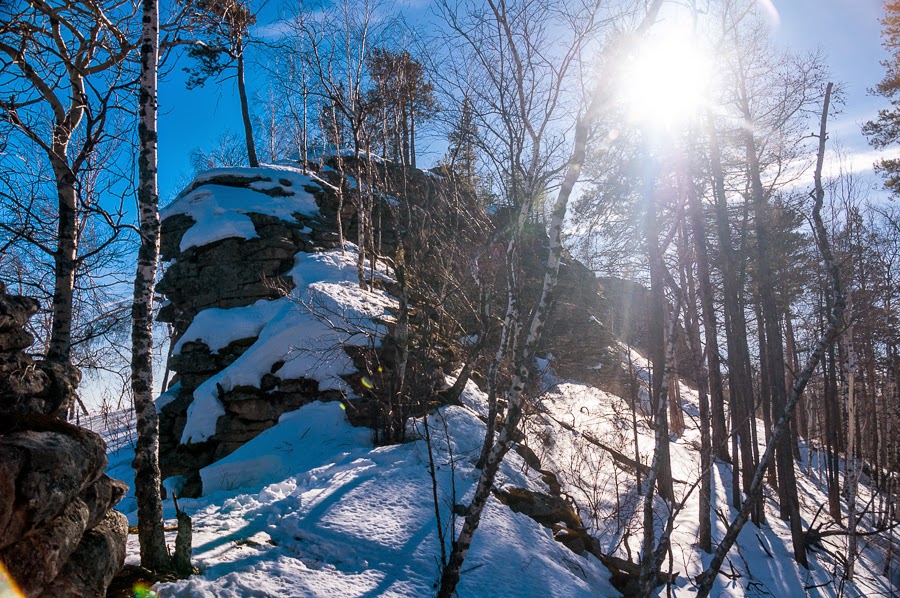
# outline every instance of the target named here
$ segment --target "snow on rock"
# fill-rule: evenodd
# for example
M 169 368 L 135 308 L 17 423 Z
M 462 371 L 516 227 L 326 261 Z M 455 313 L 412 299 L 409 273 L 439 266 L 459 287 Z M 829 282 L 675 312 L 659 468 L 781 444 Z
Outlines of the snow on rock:
M 277 373 L 283 379 L 306 378 L 318 381 L 320 390 L 350 391 L 342 376 L 355 372 L 355 366 L 342 347 L 378 345 L 385 328 L 379 322 L 391 318 L 387 310 L 394 301 L 382 290 L 364 291 L 357 285 L 356 248 L 349 243 L 345 252 L 334 250 L 312 253 L 297 253 L 294 266 L 289 274 L 297 285 L 288 296 L 272 301 L 262 301 L 243 308 L 204 310 L 184 334 L 192 340 L 201 340 L 212 347 L 221 348 L 236 338 L 244 338 L 250 329 L 259 330 L 256 342 L 230 365 L 208 379 L 194 391 L 187 422 L 181 437 L 182 444 L 202 442 L 215 434 L 217 419 L 226 413 L 218 395 L 239 386 L 259 386 L 262 376 L 269 372 L 277 361 L 285 361 Z M 230 313 L 236 310 L 238 327 L 232 331 Z
M 179 355 L 185 343 L 203 341 L 214 353 L 236 340 L 258 336 L 265 325 L 283 306 L 280 302 L 261 299 L 252 305 L 227 309 L 209 308 L 196 315 L 186 331 L 173 347 L 172 354 Z
M 298 169 L 286 166 L 267 165 L 259 168 L 229 168 L 214 169 L 200 175 L 194 180 L 193 189 L 181 196 L 160 212 L 161 221 L 177 214 L 189 215 L 195 222 L 184 234 L 180 243 L 180 250 L 184 251 L 191 247 L 198 247 L 231 237 L 250 239 L 258 236 L 251 220 L 246 214 L 255 213 L 273 216 L 286 220 L 292 220 L 294 214 L 312 215 L 319 211 L 312 194 L 304 189 L 308 186 L 319 186 L 315 180 Z M 235 178 L 246 181 L 249 187 L 237 187 L 214 183 L 227 178 Z
M 302 409 L 282 415 L 277 425 L 263 432 L 250 443 L 244 445 L 233 453 L 200 471 L 204 492 L 208 494 L 220 490 L 259 486 L 283 480 L 299 472 L 311 471 L 329 463 L 336 463 L 350 454 L 340 450 L 344 446 L 366 446 L 371 437 L 371 431 L 360 428 L 355 428 L 348 423 L 339 403 L 314 402 Z M 309 450 L 298 454 L 295 445 L 299 438 Z

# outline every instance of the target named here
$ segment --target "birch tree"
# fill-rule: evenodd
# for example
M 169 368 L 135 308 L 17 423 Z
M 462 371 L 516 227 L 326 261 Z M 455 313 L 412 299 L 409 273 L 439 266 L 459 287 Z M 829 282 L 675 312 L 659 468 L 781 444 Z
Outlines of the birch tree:
M 117 117 L 127 108 L 126 91 L 131 73 L 127 58 L 135 46 L 131 29 L 135 12 L 132 2 L 124 0 L 53 4 L 37 0 L 16 0 L 0 4 L 0 99 L 0 117 L 44 159 L 49 163 L 56 200 L 54 208 L 53 284 L 52 317 L 48 359 L 69 364 L 72 346 L 73 309 L 76 271 L 78 266 L 80 234 L 85 216 L 79 176 L 97 150 L 109 137 Z
M 159 238 L 160 224 L 158 208 L 157 159 L 157 77 L 159 53 L 159 9 L 157 0 L 142 0 L 143 11 L 140 56 L 139 104 L 138 211 L 141 241 L 138 251 L 132 312 L 132 388 L 136 418 L 137 440 L 133 465 L 135 472 L 135 491 L 138 509 L 140 552 L 142 566 L 153 571 L 169 571 L 171 566 L 165 543 L 159 469 L 158 419 L 153 394 L 153 302 L 160 242 Z

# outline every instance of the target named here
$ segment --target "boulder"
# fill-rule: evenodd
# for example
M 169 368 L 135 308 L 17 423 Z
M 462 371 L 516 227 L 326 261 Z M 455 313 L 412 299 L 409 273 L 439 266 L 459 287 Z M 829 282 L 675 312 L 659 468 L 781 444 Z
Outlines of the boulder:
M 80 376 L 78 370 L 62 363 L 36 359 L 24 352 L 34 340 L 24 328 L 39 306 L 33 299 L 8 295 L 0 282 L 0 562 L 26 596 L 103 596 L 110 580 L 123 564 L 127 531 L 124 517 L 111 509 L 125 495 L 126 485 L 103 474 L 107 464 L 106 446 L 100 435 L 67 423 L 63 418 L 74 399 Z
M 105 444 L 99 436 L 92 432 L 75 428 L 69 433 L 54 431 L 24 431 L 0 435 L 0 488 L 14 488 L 14 492 L 3 492 L 0 496 L 0 548 L 10 545 L 36 527 L 58 515 L 85 490 L 99 478 L 107 464 Z
M 111 510 L 95 528 L 85 533 L 66 565 L 40 595 L 47 598 L 65 596 L 69 598 L 96 598 L 104 595 L 113 578 L 124 567 L 125 551 L 128 529 L 127 518 L 119 512 Z

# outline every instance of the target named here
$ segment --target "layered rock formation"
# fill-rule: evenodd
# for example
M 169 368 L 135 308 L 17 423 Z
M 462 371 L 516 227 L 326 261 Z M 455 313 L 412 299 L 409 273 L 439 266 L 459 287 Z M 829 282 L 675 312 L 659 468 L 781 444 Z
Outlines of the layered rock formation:
M 196 496 L 201 492 L 199 470 L 230 453 L 277 422 L 281 415 L 316 400 L 343 400 L 349 389 L 341 378 L 356 370 L 342 347 L 366 342 L 367 304 L 376 316 L 382 314 L 386 299 L 383 293 L 354 298 L 356 272 L 352 252 L 340 255 L 333 210 L 322 209 L 325 183 L 287 167 L 214 171 L 201 176 L 175 203 L 163 212 L 161 254 L 168 267 L 157 289 L 167 298 L 158 318 L 173 325 L 176 340 L 169 364 L 177 383 L 159 400 L 162 477 L 181 476 L 176 485 L 184 496 Z M 352 326 L 361 325 L 363 335 L 355 342 L 324 324 L 335 318 L 354 320 Z M 332 339 L 308 350 L 303 345 L 311 336 Z M 310 288 L 307 283 L 325 280 L 323 288 Z M 316 271 L 307 282 L 305 271 Z M 324 353 L 310 356 L 313 349 Z
M 127 523 L 125 516 L 111 509 L 127 491 L 126 485 L 105 475 L 107 462 L 105 442 L 95 433 L 69 424 L 61 419 L 72 401 L 79 378 L 78 372 L 62 365 L 36 360 L 24 352 L 34 341 L 24 326 L 39 306 L 33 299 L 9 295 L 0 282 L 0 562 L 25 596 L 103 596 L 111 580 L 124 564 Z
M 383 339 L 387 350 L 394 345 L 390 335 L 395 301 L 384 292 L 360 293 L 356 283 L 355 252 L 350 247 L 345 256 L 338 246 L 335 188 L 342 184 L 347 197 L 354 182 L 339 180 L 334 169 L 326 168 L 315 176 L 286 166 L 224 169 L 202 174 L 162 214 L 161 256 L 168 265 L 157 289 L 167 298 L 158 318 L 173 325 L 175 339 L 169 365 L 176 383 L 159 400 L 162 475 L 185 497 L 202 493 L 200 469 L 226 456 L 277 422 L 281 415 L 316 400 L 344 402 L 351 424 L 371 426 L 380 415 L 376 388 L 392 367 L 390 349 L 373 356 Z M 539 351 L 559 375 L 619 390 L 628 380 L 615 345 L 613 321 L 603 288 L 589 269 L 567 255 L 561 266 L 555 301 Z M 440 289 L 445 245 L 454 243 L 459 269 L 464 270 L 471 264 L 464 251 L 485 252 L 481 261 L 496 260 L 497 297 L 505 297 L 503 213 L 495 214 L 492 222 L 482 213 L 477 224 L 465 221 L 460 212 L 444 214 L 451 207 L 439 177 L 411 169 L 407 184 L 418 222 L 431 222 L 412 232 L 391 222 L 390 196 L 378 207 L 381 254 L 391 256 L 398 235 L 417 235 L 418 289 Z M 458 335 L 471 334 L 463 313 L 451 315 L 461 325 L 430 341 L 434 381 L 439 381 L 465 357 L 456 348 Z M 537 228 L 524 244 L 522 259 L 526 275 L 526 301 L 541 288 L 547 251 L 547 235 Z M 433 298 L 419 292 L 411 297 L 410 326 L 424 328 L 423 318 L 434 317 Z M 352 202 L 347 200 L 342 218 L 349 239 L 353 239 L 356 222 Z M 495 253 L 479 244 L 484 240 L 473 229 L 494 232 Z M 466 294 L 478 295 L 469 274 L 456 272 Z M 390 164 L 378 165 L 386 178 L 395 175 Z M 382 289 L 394 289 L 394 282 L 382 279 Z M 461 235 L 472 242 L 460 251 Z M 435 272 L 421 265 L 435 262 Z M 368 368 L 375 361 L 384 368 Z M 369 386 L 361 378 L 368 372 Z

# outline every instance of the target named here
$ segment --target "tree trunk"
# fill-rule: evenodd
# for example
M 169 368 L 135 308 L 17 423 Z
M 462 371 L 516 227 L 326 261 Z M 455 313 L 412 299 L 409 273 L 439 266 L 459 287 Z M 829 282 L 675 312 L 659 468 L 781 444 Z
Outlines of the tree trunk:
M 771 393 L 768 385 L 765 381 L 769 365 L 769 360 L 766 341 L 766 336 L 762 313 L 761 302 L 758 298 L 754 305 L 757 322 L 757 330 L 760 359 L 759 371 L 760 375 L 760 402 L 763 414 L 764 428 L 764 437 L 767 445 L 769 442 L 773 420 Z M 777 470 L 773 462 L 767 472 L 768 483 L 774 488 L 778 488 Z
M 665 267 L 660 250 L 656 203 L 655 166 L 648 149 L 644 149 L 644 156 L 648 165 L 643 176 L 644 228 L 644 242 L 650 270 L 650 300 L 648 304 L 647 323 L 647 335 L 651 368 L 651 409 L 654 414 L 665 413 L 665 409 L 660 409 L 660 403 L 667 403 L 667 389 L 664 383 L 666 362 L 665 347 L 665 318 L 667 311 L 664 293 Z M 671 472 L 668 429 L 660 440 L 659 455 L 659 470 L 657 481 L 660 496 L 671 503 L 674 499 L 674 490 Z M 662 422 L 653 422 L 657 426 L 667 424 L 664 417 Z
M 786 382 L 786 393 L 789 393 L 796 379 L 796 374 L 800 368 L 796 355 L 796 348 L 790 306 L 785 304 L 783 313 L 786 354 L 785 376 Z M 805 426 L 805 402 L 802 397 L 796 417 L 791 421 L 791 432 L 790 439 L 793 458 L 802 464 L 798 436 L 806 437 L 806 431 L 801 432 Z
M 415 110 L 411 108 L 410 113 L 410 131 L 409 135 L 410 153 L 410 164 L 415 170 L 416 166 L 416 160 L 415 137 Z
M 67 138 L 65 142 L 58 140 L 53 149 L 56 157 L 51 157 L 51 163 L 56 181 L 58 205 L 57 247 L 54 257 L 55 278 L 52 311 L 51 335 L 47 358 L 62 363 L 70 363 L 75 274 L 78 243 L 78 229 L 77 216 L 78 202 L 76 177 L 69 166 L 64 160 L 66 154 Z M 56 135 L 64 135 L 58 126 Z
M 727 444 L 728 439 L 725 420 L 723 383 L 720 366 L 718 338 L 718 328 L 714 305 L 706 235 L 706 229 L 702 211 L 702 205 L 693 182 L 693 177 L 689 176 L 686 181 L 688 196 L 688 208 L 691 220 L 695 258 L 697 269 L 697 289 L 702 311 L 708 378 L 709 396 L 711 413 L 712 435 L 711 443 L 713 454 L 722 461 L 730 462 Z
M 857 547 L 857 488 L 859 473 L 859 468 L 857 446 L 857 430 L 858 420 L 857 416 L 856 377 L 856 356 L 853 346 L 853 328 L 852 323 L 847 332 L 847 366 L 848 388 L 847 402 L 848 410 L 847 477 L 848 540 L 847 553 L 847 560 L 845 578 L 852 581 L 854 575 Z
M 738 453 L 733 449 L 732 499 L 734 505 L 739 508 L 741 503 L 739 472 L 743 471 L 745 491 L 749 484 L 749 478 L 754 467 L 753 462 L 749 421 L 747 406 L 753 404 L 753 391 L 746 322 L 741 297 L 741 285 L 738 275 L 738 262 L 734 255 L 721 157 L 713 116 L 710 111 L 707 116 L 710 157 L 716 203 L 716 215 L 721 261 L 720 267 L 723 279 L 724 317 L 728 354 L 728 368 L 733 446 L 740 449 L 740 464 L 738 464 Z M 759 507 L 750 512 L 754 523 L 758 524 L 761 518 Z
M 252 167 L 259 167 L 259 162 L 257 156 L 248 101 L 245 84 L 244 65 L 244 48 L 241 41 L 239 41 L 237 51 L 237 83 L 241 107 L 242 118 L 249 164 Z
M 706 554 L 712 552 L 711 527 L 711 468 L 712 454 L 710 422 L 710 403 L 707 391 L 709 374 L 704 367 L 704 352 L 701 348 L 701 343 L 698 318 L 695 306 L 697 305 L 697 289 L 687 256 L 687 243 L 685 242 L 682 254 L 682 271 L 681 275 L 682 287 L 687 286 L 687 301 L 685 302 L 684 317 L 685 326 L 694 363 L 695 379 L 698 385 L 698 394 L 701 444 L 700 474 L 701 478 L 700 489 L 698 523 L 698 545 Z M 696 267 L 700 270 L 699 259 Z M 693 246 L 697 247 L 696 239 Z M 688 185 L 693 184 L 688 180 Z
M 843 315 L 844 303 L 839 270 L 831 251 L 821 214 L 821 210 L 825 193 L 821 181 L 822 166 L 824 159 L 826 124 L 831 92 L 833 86 L 830 82 L 826 88 L 825 99 L 820 133 L 818 157 L 815 177 L 816 187 L 816 199 L 813 211 L 813 218 L 817 234 L 817 242 L 832 281 L 833 295 L 833 309 L 829 316 L 828 324 L 823 335 L 816 344 L 803 369 L 799 374 L 772 434 L 772 443 L 768 445 L 756 469 L 752 484 L 748 490 L 748 497 L 739 514 L 729 526 L 723 539 L 717 547 L 712 560 L 706 570 L 697 578 L 698 598 L 708 597 L 722 564 L 747 520 L 752 503 L 761 492 L 765 468 L 786 431 L 792 414 L 827 347 L 833 344 L 839 333 L 839 325 Z
M 516 435 L 523 411 L 524 391 L 530 374 L 529 370 L 553 302 L 563 248 L 562 241 L 562 229 L 570 196 L 579 177 L 586 155 L 586 148 L 591 128 L 596 118 L 596 106 L 592 105 L 585 116 L 577 120 L 573 151 L 555 203 L 549 229 L 550 245 L 542 289 L 532 314 L 527 335 L 522 343 L 522 324 L 514 322 L 511 337 L 514 362 L 505 421 L 497 440 L 490 450 L 480 475 L 472 503 L 468 507 L 462 531 L 454 543 L 448 562 L 442 573 L 438 598 L 451 598 L 455 593 L 459 580 L 463 563 L 469 549 L 500 465 Z M 515 254 L 516 238 L 520 234 L 527 204 L 523 203 L 510 246 Z M 518 292 L 515 277 L 508 277 L 510 298 L 509 303 L 515 305 L 513 295 Z M 516 272 L 508 267 L 508 271 Z
M 137 439 L 133 464 L 135 471 L 135 492 L 138 508 L 139 536 L 141 565 L 153 571 L 167 571 L 172 568 L 165 544 L 158 458 L 158 418 L 153 398 L 152 369 L 152 348 L 153 300 L 159 250 L 159 226 L 157 172 L 157 78 L 158 52 L 158 0 L 143 0 L 143 27 L 140 54 L 141 66 L 139 100 L 139 166 L 138 200 L 141 242 L 138 252 L 132 311 L 132 369 L 131 380 L 136 418 Z
M 743 134 L 753 202 L 758 258 L 758 272 L 759 290 L 766 341 L 767 366 L 763 384 L 767 384 L 772 398 L 773 413 L 785 412 L 786 399 L 784 371 L 785 364 L 784 349 L 780 321 L 780 310 L 777 303 L 771 267 L 768 214 L 768 203 L 763 187 L 756 143 L 752 132 L 746 129 Z M 778 438 L 775 455 L 778 483 L 779 502 L 782 518 L 790 520 L 792 542 L 795 558 L 802 567 L 808 568 L 805 541 L 797 496 L 797 489 L 789 430 Z M 744 116 L 749 119 L 749 108 L 744 104 Z

